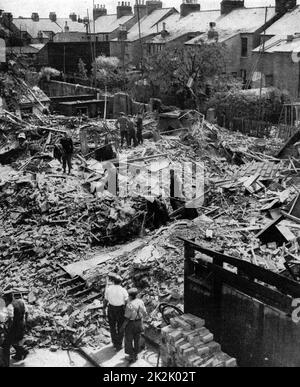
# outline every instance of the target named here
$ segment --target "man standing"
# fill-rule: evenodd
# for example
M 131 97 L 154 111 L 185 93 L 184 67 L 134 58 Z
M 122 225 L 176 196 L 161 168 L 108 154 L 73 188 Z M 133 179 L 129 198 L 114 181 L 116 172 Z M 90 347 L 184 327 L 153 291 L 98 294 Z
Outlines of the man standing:
M 5 367 L 10 367 L 10 350 L 12 345 L 16 349 L 16 355 L 12 358 L 17 361 L 20 361 L 25 359 L 29 352 L 23 346 L 23 341 L 25 332 L 25 328 L 27 320 L 28 311 L 25 302 L 21 299 L 14 299 L 12 291 L 4 294 L 3 298 L 5 302 L 6 306 L 6 330 L 4 342 L 2 345 L 3 350 L 3 354 Z
M 111 333 L 111 337 L 113 345 L 117 351 L 121 351 L 122 347 L 124 335 L 124 331 L 121 329 L 124 322 L 124 318 L 125 306 L 128 300 L 128 294 L 125 288 L 121 287 L 122 278 L 113 272 L 109 277 L 112 282 L 112 285 L 106 287 L 105 295 L 104 308 L 104 313 L 106 316 L 106 309 L 108 305 L 108 319 Z
M 128 142 L 128 119 L 125 114 L 126 113 L 120 113 L 120 116 L 118 120 L 116 121 L 115 126 L 119 131 L 120 129 L 121 143 L 121 147 L 123 147 L 124 143 L 125 140 L 127 144 Z
M 140 349 L 140 342 L 141 334 L 144 330 L 143 325 L 143 319 L 147 314 L 147 312 L 143 301 L 137 298 L 138 293 L 137 289 L 133 288 L 128 291 L 129 297 L 129 301 L 126 306 L 125 315 L 125 352 L 129 357 L 129 363 L 133 363 L 137 361 L 138 356 Z
M 137 143 L 138 145 L 142 145 L 143 143 L 143 121 L 142 114 L 140 113 L 138 113 L 136 122 L 137 130 Z
M 66 173 L 66 168 L 68 164 L 68 168 L 69 174 L 71 174 L 72 166 L 72 158 L 74 151 L 74 147 L 72 138 L 69 136 L 68 132 L 65 132 L 65 135 L 60 141 L 62 148 L 62 160 L 64 173 Z
M 133 142 L 133 146 L 136 147 L 137 145 L 136 134 L 135 123 L 132 116 L 129 116 L 128 125 L 128 145 L 130 148 Z

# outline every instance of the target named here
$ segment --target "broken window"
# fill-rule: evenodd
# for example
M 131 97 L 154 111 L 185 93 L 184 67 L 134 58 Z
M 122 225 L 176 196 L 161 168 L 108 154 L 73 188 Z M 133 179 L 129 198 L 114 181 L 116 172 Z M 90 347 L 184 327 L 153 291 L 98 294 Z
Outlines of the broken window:
M 248 38 L 242 37 L 241 40 L 241 57 L 247 57 L 248 55 Z

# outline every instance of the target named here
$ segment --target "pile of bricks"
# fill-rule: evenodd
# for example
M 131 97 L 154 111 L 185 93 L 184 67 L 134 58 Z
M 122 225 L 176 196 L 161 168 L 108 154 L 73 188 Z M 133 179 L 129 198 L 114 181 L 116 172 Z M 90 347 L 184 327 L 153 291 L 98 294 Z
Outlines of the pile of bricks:
M 236 359 L 232 358 L 228 355 L 222 352 L 220 345 L 214 341 L 214 336 L 209 330 L 205 328 L 205 321 L 202 319 L 190 314 L 186 314 L 179 317 L 171 318 L 169 326 L 162 328 L 162 334 L 161 357 L 163 367 L 237 367 Z

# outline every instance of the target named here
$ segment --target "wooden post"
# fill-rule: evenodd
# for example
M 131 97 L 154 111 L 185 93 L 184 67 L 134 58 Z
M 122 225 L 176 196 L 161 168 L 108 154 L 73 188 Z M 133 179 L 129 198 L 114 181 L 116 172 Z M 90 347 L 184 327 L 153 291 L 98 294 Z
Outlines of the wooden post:
M 87 138 L 87 131 L 85 129 L 81 129 L 80 132 L 80 137 L 81 151 L 84 156 L 89 153 Z
M 195 251 L 191 245 L 187 242 L 185 242 L 184 245 L 184 309 L 185 313 L 189 313 L 189 283 L 188 279 L 194 272 L 194 265 L 192 261 L 192 260 L 195 256 Z

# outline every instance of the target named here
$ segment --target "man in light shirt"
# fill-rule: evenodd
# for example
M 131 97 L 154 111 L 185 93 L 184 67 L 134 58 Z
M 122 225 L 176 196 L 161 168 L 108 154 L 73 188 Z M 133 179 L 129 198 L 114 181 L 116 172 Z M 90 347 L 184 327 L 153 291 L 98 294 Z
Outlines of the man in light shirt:
M 121 277 L 113 273 L 109 276 L 112 284 L 107 286 L 105 292 L 104 310 L 104 314 L 106 314 L 106 309 L 108 305 L 108 318 L 111 334 L 112 343 L 117 351 L 121 351 L 122 347 L 124 335 L 122 328 L 124 321 L 125 306 L 129 298 L 128 293 L 125 288 L 121 286 L 122 281 Z

